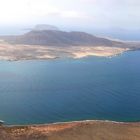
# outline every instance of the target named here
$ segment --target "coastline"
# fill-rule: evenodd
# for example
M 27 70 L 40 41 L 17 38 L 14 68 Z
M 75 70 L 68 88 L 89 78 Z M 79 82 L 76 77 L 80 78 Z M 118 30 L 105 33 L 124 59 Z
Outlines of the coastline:
M 91 140 L 95 139 L 98 140 L 102 140 L 102 139 L 104 135 L 104 139 L 111 140 L 126 140 L 130 139 L 131 140 L 136 139 L 134 140 L 139 140 L 140 136 L 140 122 L 120 122 L 112 121 L 104 120 L 106 121 L 98 120 L 85 120 L 83 121 L 61 122 L 49 124 L 43 124 L 35 125 L 37 124 L 29 125 L 4 125 L 0 127 L 0 136 L 1 134 L 0 140 L 10 140 L 38 140 L 36 139 L 43 140 Z
M 30 60 L 51 60 L 59 58 L 69 58 L 78 59 L 89 56 L 106 57 L 111 57 L 119 55 L 127 51 L 134 50 L 131 48 L 127 47 L 121 48 L 123 47 L 107 46 L 70 46 L 66 47 L 50 46 L 31 45 L 22 45 L 16 44 L 16 45 L 5 43 L 7 42 L 2 42 L 4 43 L 0 43 L 0 60 L 11 61 Z
M 12 127 L 17 127 L 22 126 L 20 127 L 24 126 L 22 127 L 27 126 L 48 126 L 52 125 L 50 126 L 55 125 L 67 124 L 74 123 L 84 123 L 88 122 L 86 123 L 91 122 L 107 122 L 117 124 L 129 124 L 136 123 L 140 123 L 140 121 L 120 121 L 106 120 L 77 120 L 73 121 L 65 121 L 59 122 L 45 123 L 40 123 L 34 124 L 36 123 L 30 124 L 5 124 L 5 121 L 3 121 L 3 125 L 1 126 Z

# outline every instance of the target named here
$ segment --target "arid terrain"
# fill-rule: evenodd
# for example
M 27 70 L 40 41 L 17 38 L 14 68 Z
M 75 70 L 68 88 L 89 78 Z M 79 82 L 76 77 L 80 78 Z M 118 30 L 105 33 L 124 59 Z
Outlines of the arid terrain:
M 65 58 L 80 58 L 88 56 L 95 56 L 108 57 L 117 55 L 129 50 L 130 50 L 129 48 L 113 47 L 95 46 L 73 46 L 65 47 L 49 46 L 31 45 L 23 45 L 11 44 L 4 42 L 1 41 L 0 46 L 0 60 L 5 60 L 12 61 L 23 60 L 42 59 L 46 59 Z
M 69 32 L 54 30 L 43 30 L 35 31 L 33 30 L 22 35 L 12 36 L 0 36 L 0 60 L 5 60 L 14 61 L 21 60 L 44 59 L 67 58 L 80 58 L 88 56 L 93 56 L 108 57 L 115 56 L 121 54 L 126 51 L 132 50 L 136 50 L 140 49 L 140 42 L 126 42 L 119 40 L 115 40 L 94 36 L 94 35 L 83 32 L 77 32 L 75 31 Z
M 54 124 L 42 125 L 22 126 L 1 126 L 0 129 L 0 140 L 139 140 L 140 138 L 140 123 L 120 123 L 116 122 L 100 121 L 84 121 L 82 122 L 76 122 L 64 123 Z

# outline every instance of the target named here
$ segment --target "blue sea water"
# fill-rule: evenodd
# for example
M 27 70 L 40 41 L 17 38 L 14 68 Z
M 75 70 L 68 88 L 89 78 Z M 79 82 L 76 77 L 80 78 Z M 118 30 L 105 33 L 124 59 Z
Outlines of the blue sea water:
M 93 119 L 98 120 L 129 121 L 140 121 L 140 51 L 136 51 L 134 52 L 129 52 L 119 56 L 111 58 L 91 57 L 80 59 L 62 59 L 43 61 L 15 61 L 17 62 L 0 61 L 0 120 L 4 120 L 8 124 L 34 124 L 47 123 L 68 121 L 87 120 Z

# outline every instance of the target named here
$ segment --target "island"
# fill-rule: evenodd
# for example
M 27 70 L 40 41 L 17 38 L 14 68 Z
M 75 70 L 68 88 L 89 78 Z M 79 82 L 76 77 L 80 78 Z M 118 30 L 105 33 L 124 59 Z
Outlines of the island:
M 33 30 L 22 35 L 12 36 L 0 36 L 0 60 L 16 61 L 19 60 L 37 60 L 44 59 L 42 60 L 61 58 L 72 58 L 76 59 L 89 56 L 110 57 L 115 56 L 127 51 L 138 50 L 140 49 L 140 42 L 126 42 L 118 40 L 113 40 L 105 38 L 97 37 L 93 35 L 83 32 L 78 32 L 74 31 L 72 32 L 68 32 L 57 30 Z

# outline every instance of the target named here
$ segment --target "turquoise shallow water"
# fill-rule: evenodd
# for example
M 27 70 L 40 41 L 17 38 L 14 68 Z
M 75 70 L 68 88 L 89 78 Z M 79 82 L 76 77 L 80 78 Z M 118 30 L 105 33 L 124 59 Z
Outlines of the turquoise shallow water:
M 129 52 L 117 57 L 110 58 L 106 58 L 90 57 L 82 59 L 75 60 L 71 59 L 60 60 L 60 59 L 55 60 L 43 61 L 22 61 L 12 62 L 0 61 L 0 120 L 4 120 L 8 124 L 29 124 L 46 123 L 68 121 L 82 120 L 93 119 L 110 120 L 117 121 L 140 121 L 140 51 L 134 52 Z

